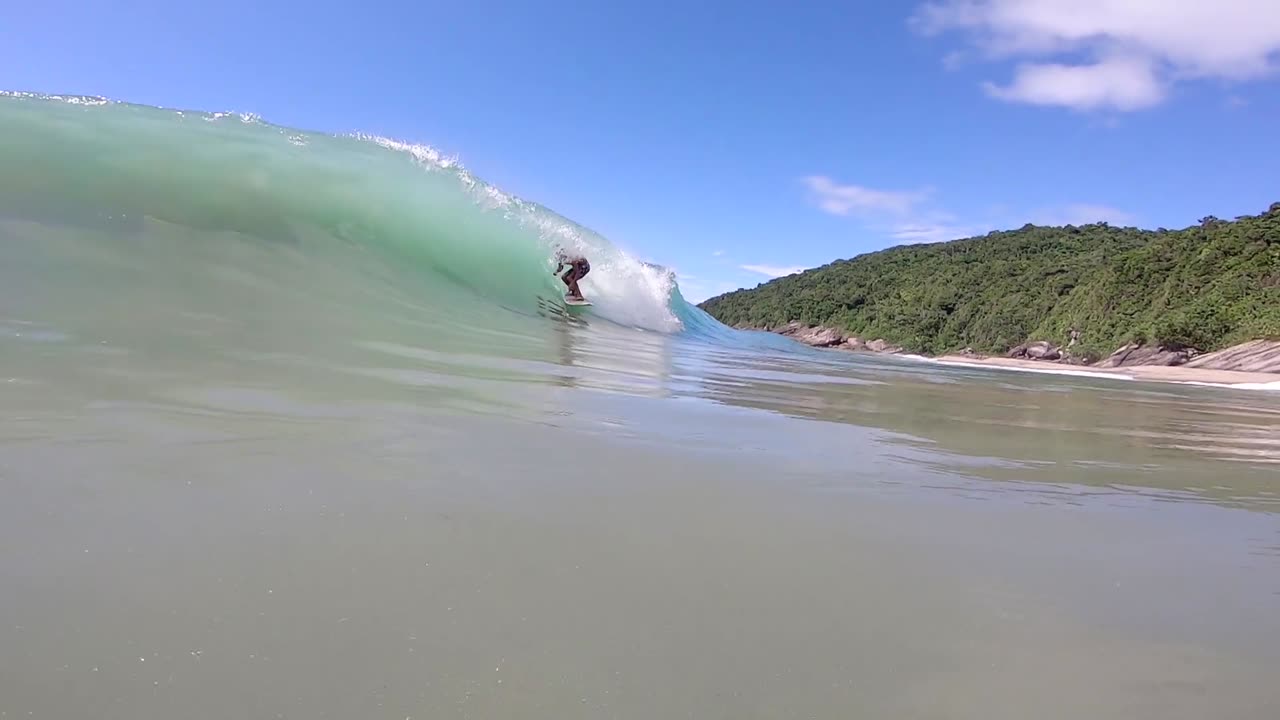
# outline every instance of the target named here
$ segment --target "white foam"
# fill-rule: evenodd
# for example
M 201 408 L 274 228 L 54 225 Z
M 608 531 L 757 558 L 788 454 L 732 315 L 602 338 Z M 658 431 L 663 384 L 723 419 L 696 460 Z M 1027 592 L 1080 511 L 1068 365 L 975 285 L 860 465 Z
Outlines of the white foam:
M 260 116 L 254 113 L 223 111 L 216 111 L 204 115 L 203 119 L 208 122 L 215 122 L 225 118 L 234 117 L 244 124 L 264 124 Z M 177 114 L 182 114 L 179 110 Z
M 372 142 L 385 148 L 406 153 L 412 156 L 421 163 L 429 165 L 442 169 L 454 169 L 463 170 L 456 157 L 446 157 L 433 147 L 423 144 L 408 143 L 376 135 L 361 133 L 354 133 L 352 137 L 361 140 Z M 467 180 L 475 181 L 468 175 Z
M 585 252 L 592 267 L 591 272 L 579 283 L 583 292 L 594 304 L 596 314 L 620 324 L 667 333 L 678 332 L 683 325 L 669 307 L 675 278 L 668 272 L 646 265 L 628 254 L 615 248 L 601 249 L 601 254 L 593 258 L 590 251 Z
M 1252 390 L 1275 391 L 1280 392 L 1280 381 L 1275 382 L 1261 383 L 1238 383 L 1229 386 L 1238 389 Z
M 62 102 L 73 105 L 96 106 L 109 104 L 113 101 L 97 96 L 57 95 L 47 95 L 33 92 L 0 90 L 0 97 L 11 97 L 21 99 L 32 99 Z
M 1115 379 L 1133 381 L 1139 379 L 1133 376 L 1119 373 L 1102 372 L 1083 370 L 1072 370 L 1057 368 L 1033 368 L 994 364 L 976 363 L 928 358 L 919 359 L 941 365 L 1042 374 L 1067 375 L 1086 377 Z M 1219 383 L 1199 381 L 1182 381 L 1150 378 L 1148 382 L 1162 382 L 1172 384 L 1258 391 L 1280 392 L 1280 381 L 1261 383 L 1252 382 L 1242 383 Z M 919 356 L 899 356 L 914 359 Z
M 1280 392 L 1280 381 L 1264 383 L 1217 383 L 1198 381 L 1169 381 L 1176 384 L 1224 388 L 1230 389 L 1247 390 Z
M 1117 373 L 1102 372 L 1082 370 L 1072 370 L 1060 368 L 1034 368 L 996 364 L 992 364 L 935 359 L 929 359 L 929 361 L 940 365 L 1030 373 L 1112 379 L 1125 380 L 1136 380 L 1133 376 Z

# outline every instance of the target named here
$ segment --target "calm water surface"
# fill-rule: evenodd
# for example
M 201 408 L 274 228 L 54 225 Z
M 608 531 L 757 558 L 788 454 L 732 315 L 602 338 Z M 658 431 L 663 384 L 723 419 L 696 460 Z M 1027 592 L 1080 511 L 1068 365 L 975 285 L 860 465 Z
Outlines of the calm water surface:
M 552 321 L 547 332 L 451 346 L 396 337 L 348 337 L 302 353 L 277 333 L 238 328 L 233 344 L 217 318 L 189 318 L 189 345 L 152 341 L 144 328 L 152 309 L 85 335 L 27 317 L 5 318 L 0 349 L 6 376 L 0 386 L 0 588 L 0 708 L 5 717 L 188 718 L 522 717 L 1275 718 L 1280 711 L 1280 502 L 1280 402 L 1259 393 L 952 369 L 902 361 L 767 349 L 745 353 L 587 322 Z

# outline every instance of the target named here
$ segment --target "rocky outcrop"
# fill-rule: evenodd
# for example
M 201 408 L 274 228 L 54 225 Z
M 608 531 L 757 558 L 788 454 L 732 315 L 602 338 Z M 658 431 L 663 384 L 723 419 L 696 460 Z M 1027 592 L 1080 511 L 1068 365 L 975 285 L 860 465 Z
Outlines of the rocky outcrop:
M 1007 353 L 1010 358 L 1037 360 L 1103 368 L 1147 366 L 1185 366 L 1193 368 L 1247 372 L 1261 372 L 1280 373 L 1280 341 L 1256 340 L 1213 353 L 1203 354 L 1197 349 L 1169 343 L 1131 343 L 1119 348 L 1106 358 L 1094 363 L 1095 358 L 1057 347 L 1047 342 L 1034 342 L 1021 345 Z
M 1037 341 L 1017 346 L 1008 352 L 1008 356 L 1012 358 L 1051 361 L 1061 360 L 1063 356 L 1061 349 L 1046 341 Z
M 904 349 L 883 339 L 867 341 L 857 337 L 845 337 L 839 330 L 824 326 L 809 326 L 793 321 L 784 326 L 771 328 L 770 331 L 814 347 L 826 347 L 854 351 L 882 353 L 901 353 Z
M 1127 344 L 1097 363 L 1091 363 L 1097 357 L 1082 354 L 1071 348 L 1078 339 L 1078 332 L 1073 331 L 1071 344 L 1064 348 L 1047 341 L 1027 342 L 1007 352 L 1009 358 L 1108 368 L 1143 366 L 1182 366 L 1206 369 L 1266 373 L 1280 373 L 1280 341 L 1256 340 L 1213 353 L 1201 354 L 1197 349 L 1169 344 Z M 867 341 L 857 337 L 847 337 L 839 330 L 825 326 L 809 326 L 793 321 L 784 326 L 771 328 L 773 332 L 813 347 L 834 348 L 851 351 L 881 353 L 903 353 L 904 349 L 881 339 Z M 981 354 L 966 347 L 957 357 L 982 358 Z
M 1268 340 L 1255 340 L 1215 352 L 1202 355 L 1186 363 L 1188 367 L 1218 370 L 1226 370 L 1247 372 L 1280 373 L 1280 341 Z
M 904 350 L 900 347 L 889 343 L 883 339 L 877 339 L 866 343 L 866 348 L 872 352 L 883 353 L 899 353 Z
M 856 337 L 851 337 L 846 339 L 844 344 L 840 346 L 843 349 L 854 351 L 882 353 L 898 353 L 903 352 L 903 348 L 889 343 L 883 339 L 876 339 L 869 342 Z
M 1097 363 L 1096 367 L 1109 368 L 1143 365 L 1148 366 L 1176 366 L 1185 364 L 1199 354 L 1195 349 L 1175 345 L 1159 344 L 1149 345 L 1130 343 L 1114 351 L 1111 355 Z
M 797 322 L 793 322 L 776 331 L 778 333 L 808 345 L 816 347 L 828 347 L 838 345 L 844 342 L 844 336 L 837 330 L 825 326 L 811 327 L 805 326 Z

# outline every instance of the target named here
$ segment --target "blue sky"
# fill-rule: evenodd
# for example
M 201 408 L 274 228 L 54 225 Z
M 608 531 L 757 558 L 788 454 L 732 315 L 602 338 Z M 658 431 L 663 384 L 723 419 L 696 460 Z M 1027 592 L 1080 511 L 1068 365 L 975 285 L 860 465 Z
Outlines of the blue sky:
M 1272 0 L 1014 0 L 698 2 L 679 9 L 654 3 L 516 2 L 213 3 L 125 2 L 92 6 L 56 1 L 10 8 L 0 35 L 0 89 L 92 94 L 157 105 L 254 112 L 273 122 L 324 131 L 362 131 L 433 145 L 500 187 L 548 206 L 648 259 L 677 268 L 691 300 L 762 281 L 775 274 L 905 242 L 946 239 L 1034 222 L 1087 222 L 1182 227 L 1209 213 L 1227 218 L 1260 211 L 1280 198 L 1274 127 L 1280 125 L 1280 4 Z

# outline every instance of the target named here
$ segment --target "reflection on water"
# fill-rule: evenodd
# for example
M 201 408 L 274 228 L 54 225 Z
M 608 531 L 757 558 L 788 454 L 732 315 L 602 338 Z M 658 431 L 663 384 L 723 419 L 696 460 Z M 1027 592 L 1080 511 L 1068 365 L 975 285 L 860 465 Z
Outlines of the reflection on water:
M 797 417 L 885 429 L 906 436 L 893 442 L 993 461 L 986 465 L 966 469 L 992 479 L 1153 488 L 1259 507 L 1276 506 L 1280 499 L 1280 397 L 1262 393 L 1046 376 L 1018 377 L 1002 381 L 950 377 L 949 369 L 925 364 L 855 356 L 833 359 L 822 376 L 800 370 L 786 377 L 755 378 L 756 373 L 736 367 L 731 373 L 710 371 L 704 384 L 705 396 L 720 403 L 753 407 Z
M 368 349 L 412 363 L 397 370 L 346 367 L 345 372 L 372 374 L 405 385 L 432 382 L 472 388 L 477 395 L 498 399 L 509 412 L 591 415 L 591 400 L 564 390 L 588 390 L 649 398 L 690 399 L 837 425 L 834 429 L 778 425 L 765 448 L 783 456 L 793 452 L 793 433 L 821 434 L 834 445 L 825 452 L 841 461 L 841 425 L 884 431 L 884 442 L 923 452 L 921 463 L 989 479 L 1163 493 L 1161 497 L 1220 502 L 1263 509 L 1280 505 L 1280 490 L 1275 465 L 1280 462 L 1280 398 L 1264 393 L 1059 376 L 993 375 L 923 363 L 828 352 L 742 351 L 600 323 L 552 322 L 546 344 L 524 346 L 522 357 L 499 356 L 484 348 L 469 354 L 387 344 L 368 344 Z M 632 435 L 677 440 L 666 427 L 683 425 L 656 406 L 630 407 L 628 419 L 611 421 Z M 706 441 L 733 444 L 744 423 L 730 414 L 717 417 L 718 428 Z M 677 403 L 667 413 L 684 412 Z
M 506 318 L 478 334 L 426 315 L 382 318 L 380 326 L 369 328 L 364 316 L 328 314 L 327 342 L 318 342 L 308 319 L 288 319 L 289 305 L 274 308 L 275 322 L 256 332 L 235 320 L 224 303 L 221 313 L 182 312 L 181 337 L 149 335 L 146 324 L 162 322 L 156 317 L 104 318 L 91 334 L 32 319 L 4 318 L 1 345 L 6 357 L 3 391 L 8 408 L 37 414 L 77 399 L 143 397 L 192 409 L 285 416 L 305 398 L 328 404 L 389 402 L 537 420 L 542 417 L 600 418 L 601 394 L 669 401 L 689 400 L 832 425 L 775 425 L 762 449 L 787 457 L 798 434 L 822 435 L 833 462 L 846 462 L 841 427 L 883 431 L 882 442 L 915 451 L 919 463 L 991 480 L 1165 492 L 1164 497 L 1267 508 L 1280 505 L 1280 397 L 1269 393 L 1059 376 L 993 373 L 871 356 L 771 347 L 750 351 L 622 327 L 588 317 Z M 610 414 L 608 430 L 630 437 L 669 440 L 689 405 L 676 402 Z M 733 445 L 746 422 L 732 413 L 716 416 L 705 443 Z M 224 408 L 207 400 L 226 388 L 244 388 L 239 404 Z M 276 394 L 293 398 L 264 407 L 247 400 Z

